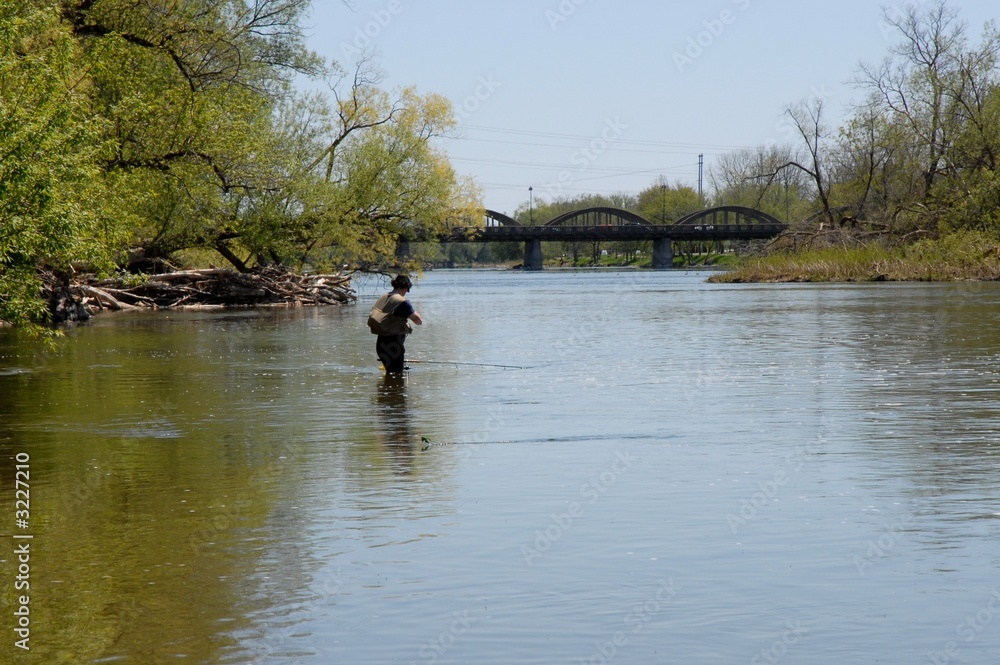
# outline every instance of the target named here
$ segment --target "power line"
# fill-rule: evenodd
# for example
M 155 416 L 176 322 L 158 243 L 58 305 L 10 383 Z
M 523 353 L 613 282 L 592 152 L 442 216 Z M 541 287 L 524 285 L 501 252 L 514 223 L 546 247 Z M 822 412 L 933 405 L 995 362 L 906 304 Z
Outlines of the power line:
M 583 182 L 614 177 L 620 177 L 647 174 L 662 174 L 666 172 L 682 172 L 686 172 L 687 167 L 694 166 L 691 164 L 671 167 L 637 170 L 626 173 L 606 176 L 598 176 L 583 178 L 574 178 L 569 181 L 574 182 Z
M 527 136 L 537 136 L 567 140 L 590 141 L 600 138 L 599 136 L 566 134 L 551 132 L 542 132 L 519 129 L 510 129 L 467 124 L 463 123 L 460 128 L 480 131 Z M 692 150 L 701 150 L 705 148 L 713 148 L 724 151 L 747 148 L 747 145 L 736 145 L 697 143 L 689 143 L 628 139 L 614 138 L 614 143 L 648 146 L 657 146 L 679 148 L 688 148 Z
M 456 138 L 452 136 L 451 140 L 460 141 L 469 141 L 509 145 L 536 147 L 548 147 L 566 149 L 578 148 L 580 146 L 539 143 L 519 141 L 507 141 L 503 140 L 461 137 Z M 620 152 L 641 154 L 662 155 L 685 155 L 694 154 L 693 149 L 684 151 L 676 150 L 645 150 L 617 147 L 614 143 L 609 141 L 607 146 L 603 152 Z M 705 151 L 700 151 L 710 154 L 723 154 L 710 151 Z
M 565 170 L 581 173 L 598 172 L 627 175 L 648 172 L 657 172 L 671 170 L 677 170 L 689 167 L 693 164 L 688 164 L 669 166 L 662 166 L 649 169 L 638 170 L 622 167 L 605 167 L 589 166 L 585 168 L 575 167 L 565 164 L 513 161 L 489 159 L 467 158 L 453 158 L 449 161 L 456 163 L 466 163 L 502 166 L 510 166 L 524 169 Z
M 630 192 L 639 192 L 646 188 L 627 187 L 623 189 L 619 187 L 614 187 L 609 185 L 605 186 L 587 187 L 571 187 L 564 184 L 559 187 L 559 192 L 570 192 L 593 193 L 609 192 L 614 193 L 623 191 Z M 488 190 L 523 191 L 523 185 L 519 184 L 488 183 L 478 183 Z

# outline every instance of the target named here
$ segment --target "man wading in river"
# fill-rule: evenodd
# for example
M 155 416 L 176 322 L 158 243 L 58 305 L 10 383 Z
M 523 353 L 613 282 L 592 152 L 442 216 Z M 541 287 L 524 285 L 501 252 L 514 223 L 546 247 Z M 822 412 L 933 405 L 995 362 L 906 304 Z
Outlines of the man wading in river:
M 404 370 L 405 337 L 412 332 L 408 320 L 417 325 L 422 325 L 422 318 L 405 296 L 413 286 L 410 278 L 405 275 L 398 275 L 391 282 L 393 290 L 379 298 L 373 307 L 369 316 L 368 324 L 373 334 L 377 334 L 376 353 L 388 374 L 400 373 Z

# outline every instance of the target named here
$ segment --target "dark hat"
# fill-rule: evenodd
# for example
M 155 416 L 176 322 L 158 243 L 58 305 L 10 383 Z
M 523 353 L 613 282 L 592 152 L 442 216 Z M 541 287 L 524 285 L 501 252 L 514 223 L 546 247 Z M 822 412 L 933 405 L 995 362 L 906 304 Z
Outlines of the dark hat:
M 392 281 L 391 284 L 393 288 L 401 288 L 412 289 L 412 283 L 409 277 L 405 275 L 401 274 L 395 277 Z

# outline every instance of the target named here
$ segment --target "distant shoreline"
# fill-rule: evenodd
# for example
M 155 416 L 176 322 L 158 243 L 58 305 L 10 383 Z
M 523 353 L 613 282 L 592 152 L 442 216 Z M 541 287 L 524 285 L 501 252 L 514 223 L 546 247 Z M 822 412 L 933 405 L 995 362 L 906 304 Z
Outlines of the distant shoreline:
M 933 282 L 1000 281 L 1000 239 L 984 232 L 964 231 L 950 234 L 938 239 L 925 239 L 906 246 L 888 246 L 878 243 L 847 247 L 840 246 L 781 253 L 745 260 L 724 273 L 710 277 L 712 283 L 856 282 Z

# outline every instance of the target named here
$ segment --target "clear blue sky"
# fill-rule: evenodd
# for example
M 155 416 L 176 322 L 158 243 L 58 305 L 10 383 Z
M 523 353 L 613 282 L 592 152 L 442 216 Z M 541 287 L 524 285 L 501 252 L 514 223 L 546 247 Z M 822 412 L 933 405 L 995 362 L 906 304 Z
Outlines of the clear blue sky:
M 388 89 L 413 85 L 422 93 L 439 93 L 452 100 L 461 124 L 457 137 L 441 141 L 457 171 L 478 181 L 486 207 L 508 213 L 528 201 L 530 186 L 536 201 L 586 193 L 640 192 L 660 176 L 697 187 L 698 154 L 705 154 L 706 174 L 716 156 L 737 148 L 790 140 L 781 118 L 786 106 L 821 94 L 836 125 L 859 94 L 849 83 L 861 60 L 882 61 L 893 42 L 881 19 L 883 7 L 896 12 L 905 2 L 883 4 L 869 0 L 810 2 L 783 0 L 642 1 L 634 0 L 370 0 L 314 0 L 309 47 L 351 69 L 360 45 L 377 51 Z M 977 43 L 984 23 L 1000 13 L 996 0 L 952 0 L 950 4 L 968 25 L 968 37 Z

